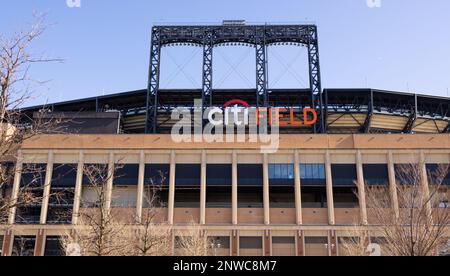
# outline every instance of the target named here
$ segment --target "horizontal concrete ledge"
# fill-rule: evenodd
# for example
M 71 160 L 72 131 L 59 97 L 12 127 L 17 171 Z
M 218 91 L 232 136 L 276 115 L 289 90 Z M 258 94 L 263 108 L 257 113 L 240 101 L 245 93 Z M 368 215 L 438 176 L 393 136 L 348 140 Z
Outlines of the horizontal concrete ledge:
M 202 142 L 187 142 L 177 143 L 173 141 L 170 135 L 40 135 L 32 138 L 24 142 L 23 149 L 71 149 L 75 150 L 84 149 L 107 149 L 116 150 L 120 149 L 131 150 L 162 149 L 237 149 L 261 150 L 261 148 L 269 145 L 269 143 L 254 142 L 250 142 L 247 135 L 247 142 L 216 142 L 212 143 Z M 292 135 L 280 135 L 279 140 L 279 149 L 450 149 L 450 134 L 346 134 L 338 135 L 306 134 L 302 135 L 294 134 Z

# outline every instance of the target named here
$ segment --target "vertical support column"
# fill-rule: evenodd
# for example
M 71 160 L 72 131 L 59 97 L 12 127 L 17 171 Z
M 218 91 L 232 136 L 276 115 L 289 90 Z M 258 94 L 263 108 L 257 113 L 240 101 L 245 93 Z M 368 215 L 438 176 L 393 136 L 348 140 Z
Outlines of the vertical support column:
M 239 231 L 237 230 L 233 230 L 231 236 L 231 255 L 234 256 L 239 256 Z
M 423 191 L 423 200 L 426 201 L 425 209 L 428 218 L 431 218 L 432 214 L 432 207 L 430 199 L 430 193 L 429 184 L 426 166 L 426 161 L 425 154 L 423 150 L 421 150 L 420 153 L 420 160 L 419 167 L 420 165 L 421 183 Z
M 308 27 L 308 33 L 309 39 L 308 48 L 309 66 L 310 84 L 312 104 L 311 108 L 315 108 L 319 107 L 320 122 L 316 123 L 314 127 L 315 132 L 323 132 L 325 129 L 325 125 L 323 105 L 323 100 L 321 82 L 321 78 L 319 56 L 319 51 L 318 38 L 317 27 L 312 25 Z
M 237 162 L 237 155 L 236 151 L 233 151 L 232 156 L 232 221 L 233 225 L 237 225 L 238 223 L 238 183 L 237 170 L 238 166 Z
M 265 39 L 265 32 L 266 34 L 265 26 L 261 26 L 256 28 L 256 42 L 255 40 L 256 48 L 256 69 L 257 77 L 256 75 L 257 98 L 257 107 L 268 107 L 268 95 L 267 88 L 268 90 L 267 63 L 267 47 Z
M 49 200 L 51 189 L 52 176 L 53 172 L 54 154 L 52 150 L 51 149 L 48 153 L 46 171 L 43 194 L 41 211 L 40 220 L 40 224 L 46 224 L 47 217 L 48 211 Z
M 12 203 L 11 203 L 13 207 L 11 208 L 9 213 L 8 224 L 12 224 L 11 225 L 15 223 L 15 217 L 17 209 L 18 208 L 14 206 L 17 204 L 20 188 L 22 171 L 23 169 L 23 159 L 22 152 L 19 150 L 15 168 L 15 173 L 13 186 L 12 195 Z
M 270 196 L 269 175 L 269 169 L 268 158 L 268 154 L 264 153 L 266 154 L 263 154 L 263 195 L 264 215 L 264 221 L 265 225 L 270 225 Z
M 200 201 L 200 224 L 202 225 L 206 224 L 206 193 L 207 185 L 206 180 L 207 180 L 206 176 L 207 168 L 207 158 L 206 151 L 204 150 L 202 151 L 201 164 L 201 180 Z
M 208 107 L 212 107 L 213 103 L 212 91 L 213 75 L 213 50 L 214 46 L 212 29 L 211 31 L 208 27 L 205 32 L 204 40 L 203 45 L 203 60 L 202 95 L 202 106 L 204 112 Z M 203 120 L 204 124 L 206 122 Z
M 333 181 L 332 177 L 331 160 L 331 156 L 329 151 L 327 151 L 326 154 L 326 180 L 327 200 L 328 212 L 329 224 L 331 225 L 335 225 L 335 216 L 333 192 Z
M 107 184 L 106 190 L 106 194 L 105 198 L 106 200 L 105 204 L 106 212 L 109 213 L 111 209 L 112 196 L 114 177 L 115 166 L 114 153 L 112 152 L 109 153 L 108 170 L 107 181 L 106 186 Z
M 146 152 L 142 151 L 140 152 L 139 165 L 138 179 L 137 194 L 137 204 L 136 208 L 137 208 L 136 212 L 137 218 L 137 222 L 140 223 L 142 222 L 142 213 L 144 194 L 144 188 L 145 168 L 145 153 Z
M 303 223 L 302 208 L 301 185 L 301 180 L 300 161 L 299 154 L 298 150 L 295 150 L 294 155 L 294 167 L 295 187 L 295 194 L 296 214 L 296 221 L 297 225 L 302 225 Z
M 358 192 L 360 211 L 361 222 L 364 226 L 368 224 L 367 212 L 366 199 L 365 187 L 362 157 L 361 151 L 358 150 L 356 154 L 357 168 L 357 174 Z
M 305 256 L 305 248 L 304 237 L 304 233 L 302 230 L 298 230 L 296 236 L 296 256 Z
M 272 256 L 272 240 L 271 231 L 269 230 L 265 230 L 264 233 L 263 242 L 263 246 L 264 256 Z
M 147 95 L 147 100 L 146 129 L 146 133 L 157 133 L 157 124 L 158 102 L 158 94 L 160 79 L 160 63 L 161 49 L 160 30 L 157 26 L 152 29 L 151 49 L 150 58 L 149 79 Z
M 399 218 L 400 213 L 399 209 L 399 205 L 397 191 L 397 186 L 395 173 L 394 160 L 392 151 L 388 151 L 388 164 L 389 184 L 390 194 L 391 200 L 391 204 L 394 211 L 395 218 Z
M 7 230 L 3 238 L 3 244 L 1 245 L 0 246 L 2 246 L 2 252 L 1 256 L 11 256 L 12 252 L 13 242 L 13 231 L 11 230 Z
M 84 152 L 80 150 L 79 155 L 77 168 L 76 181 L 75 189 L 74 202 L 72 221 L 72 224 L 77 225 L 80 214 L 80 207 L 81 203 L 82 189 L 84 170 Z
M 45 244 L 45 230 L 41 229 L 39 229 L 37 234 L 36 239 L 34 251 L 34 256 L 44 256 Z
M 168 223 L 172 225 L 174 222 L 174 216 L 175 196 L 175 186 L 176 166 L 176 156 L 175 151 L 172 150 L 170 156 L 170 168 L 169 185 L 169 189 L 168 210 Z

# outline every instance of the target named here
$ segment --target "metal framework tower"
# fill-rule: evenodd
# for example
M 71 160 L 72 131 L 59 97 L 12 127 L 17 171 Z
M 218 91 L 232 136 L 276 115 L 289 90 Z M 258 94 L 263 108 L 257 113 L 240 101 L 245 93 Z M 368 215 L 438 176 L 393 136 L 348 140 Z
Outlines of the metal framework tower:
M 308 48 L 309 74 L 311 97 L 310 107 L 315 108 L 319 114 L 319 121 L 314 127 L 314 132 L 319 133 L 325 131 L 324 113 L 320 71 L 318 37 L 316 25 L 263 25 L 225 24 L 223 25 L 189 26 L 154 26 L 152 32 L 149 77 L 147 100 L 146 133 L 157 133 L 158 129 L 157 119 L 158 111 L 158 99 L 161 53 L 161 48 L 168 45 L 188 44 L 203 47 L 202 90 L 203 109 L 213 106 L 213 48 L 221 44 L 246 44 L 255 47 L 256 63 L 256 100 L 258 107 L 270 107 L 269 99 L 267 50 L 269 46 L 281 43 L 291 43 Z

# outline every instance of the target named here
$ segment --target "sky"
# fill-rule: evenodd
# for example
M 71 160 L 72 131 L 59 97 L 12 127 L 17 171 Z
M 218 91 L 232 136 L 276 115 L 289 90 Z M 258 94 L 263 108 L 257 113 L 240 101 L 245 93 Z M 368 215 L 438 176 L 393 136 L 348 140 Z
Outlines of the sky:
M 322 86 L 326 88 L 373 88 L 442 96 L 447 96 L 450 83 L 450 0 L 338 0 L 230 0 L 222 1 L 208 0 L 80 0 L 80 7 L 70 7 L 65 0 L 1 0 L 2 14 L 0 21 L 0 33 L 5 36 L 28 27 L 33 20 L 33 12 L 45 13 L 50 26 L 42 37 L 31 47 L 33 53 L 64 59 L 64 63 L 35 64 L 30 73 L 33 78 L 49 82 L 36 88 L 35 96 L 28 105 L 49 103 L 147 88 L 151 26 L 156 24 L 219 23 L 228 19 L 245 20 L 250 23 L 314 23 L 318 25 L 320 49 Z M 254 49 L 247 47 L 222 47 L 214 49 L 214 88 L 253 88 L 256 82 Z M 202 53 L 200 47 L 167 47 L 162 52 L 161 88 L 201 88 L 201 71 Z M 268 49 L 269 88 L 288 88 L 307 87 L 308 77 L 305 47 L 277 46 Z

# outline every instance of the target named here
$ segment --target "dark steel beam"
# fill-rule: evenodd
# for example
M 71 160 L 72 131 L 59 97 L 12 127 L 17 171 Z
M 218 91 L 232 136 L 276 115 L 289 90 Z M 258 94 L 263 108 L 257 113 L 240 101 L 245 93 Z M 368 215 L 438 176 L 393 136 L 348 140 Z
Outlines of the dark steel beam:
M 159 28 L 153 28 L 152 32 L 151 47 L 150 59 L 149 78 L 146 107 L 147 111 L 146 118 L 146 127 L 145 131 L 147 134 L 152 133 L 157 133 L 157 123 L 158 101 L 158 94 L 160 79 L 160 70 L 161 48 L 161 34 Z
M 268 97 L 267 70 L 267 49 L 265 37 L 266 37 L 265 32 L 265 27 L 257 27 L 255 45 L 256 43 L 256 73 L 257 103 L 257 107 L 268 107 L 268 103 L 269 101 Z
M 323 106 L 323 100 L 321 82 L 319 55 L 318 35 L 316 26 L 308 26 L 308 54 L 309 66 L 310 84 L 312 104 L 311 108 L 315 108 L 318 112 L 319 117 L 318 122 L 314 127 L 314 133 L 323 133 L 325 130 L 325 121 L 324 123 L 325 116 Z
M 205 37 L 203 47 L 203 70 L 202 75 L 203 73 L 202 82 L 202 106 L 204 111 L 213 105 L 212 85 L 213 79 L 213 47 L 214 49 L 213 40 L 213 33 L 209 28 L 205 28 Z

